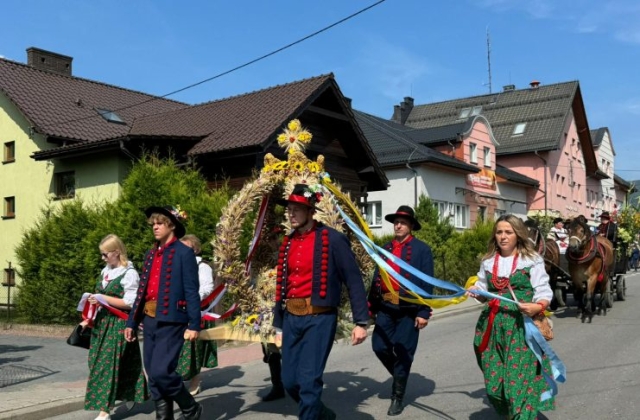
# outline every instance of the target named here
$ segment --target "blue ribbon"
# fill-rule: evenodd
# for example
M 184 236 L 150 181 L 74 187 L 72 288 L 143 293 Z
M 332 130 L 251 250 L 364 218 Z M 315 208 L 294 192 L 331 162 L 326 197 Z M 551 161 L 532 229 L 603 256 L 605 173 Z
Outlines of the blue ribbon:
M 462 286 L 435 278 L 423 273 L 386 250 L 376 245 L 346 214 L 336 202 L 336 207 L 346 224 L 357 237 L 367 253 L 383 269 L 392 274 L 393 278 L 406 289 L 421 297 L 429 299 L 449 299 L 463 295 L 466 291 Z M 547 356 L 551 365 L 552 375 L 542 372 L 549 389 L 541 394 L 540 400 L 544 401 L 558 394 L 557 382 L 564 383 L 566 379 L 566 368 L 564 364 L 544 338 L 531 318 L 527 316 L 523 316 L 524 321 L 525 339 L 529 347 L 533 352 L 542 367 L 543 354 Z M 450 295 L 433 295 L 426 292 L 417 285 L 394 270 L 379 254 L 381 254 L 401 269 L 406 271 L 428 284 L 447 290 L 456 292 Z M 497 299 L 517 305 L 520 303 L 509 298 L 480 289 L 477 289 L 473 292 L 488 299 Z

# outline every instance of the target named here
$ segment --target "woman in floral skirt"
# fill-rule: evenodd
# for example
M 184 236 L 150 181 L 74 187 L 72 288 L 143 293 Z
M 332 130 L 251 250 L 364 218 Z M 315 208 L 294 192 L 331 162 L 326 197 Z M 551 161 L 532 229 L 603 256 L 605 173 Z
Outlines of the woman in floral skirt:
M 217 346 L 215 341 L 211 340 L 197 340 L 192 342 L 185 342 L 178 364 L 177 371 L 183 378 L 186 381 L 190 380 L 189 391 L 194 396 L 201 392 L 201 383 L 200 372 L 202 367 L 211 368 L 217 367 L 218 363 L 217 356 Z M 202 302 L 213 292 L 214 285 L 212 268 L 204 261 L 200 255 L 201 251 L 201 242 L 197 236 L 190 234 L 181 238 L 181 242 L 193 249 L 195 254 L 198 265 L 199 285 L 199 293 Z M 213 327 L 214 322 L 205 321 L 204 329 Z
M 85 399 L 85 410 L 100 410 L 99 416 L 95 420 L 110 420 L 110 411 L 116 400 L 139 402 L 143 402 L 149 398 L 146 381 L 143 373 L 140 349 L 137 341 L 129 343 L 125 341 L 124 334 L 126 320 L 111 312 L 104 307 L 100 307 L 94 321 L 88 360 L 89 374 Z M 106 263 L 96 284 L 95 293 L 88 297 L 89 304 L 97 304 L 100 297 L 111 306 L 121 311 L 128 311 L 134 301 L 139 281 L 139 277 L 132 263 L 128 260 L 125 247 L 121 239 L 115 235 L 108 235 L 101 241 L 99 248 L 102 258 Z M 82 321 L 83 326 L 89 325 L 90 321 Z
M 527 230 L 521 219 L 512 215 L 503 215 L 495 223 L 488 251 L 481 264 L 477 283 L 469 289 L 467 294 L 483 302 L 487 300 L 473 292 L 476 288 L 510 298 L 514 295 L 520 303 L 516 305 L 495 299 L 489 301 L 479 317 L 474 338 L 474 348 L 478 364 L 483 373 L 489 401 L 499 414 L 511 419 L 525 420 L 535 420 L 539 411 L 555 409 L 553 396 L 541 402 L 541 395 L 549 389 L 542 372 L 550 373 L 550 364 L 547 358 L 543 357 L 542 367 L 525 340 L 524 316 L 533 317 L 547 308 L 553 295 L 543 260 L 535 251 L 532 244 L 528 239 Z

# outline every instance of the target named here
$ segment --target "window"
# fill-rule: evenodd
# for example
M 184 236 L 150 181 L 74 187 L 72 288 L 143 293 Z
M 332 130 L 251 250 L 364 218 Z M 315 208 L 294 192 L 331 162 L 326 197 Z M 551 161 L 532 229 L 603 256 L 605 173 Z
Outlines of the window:
M 506 212 L 505 210 L 495 209 L 494 212 L 494 219 L 496 220 L 502 216 L 506 214 Z
M 478 210 L 477 215 L 478 220 L 482 220 L 484 221 L 486 217 L 486 207 L 484 206 L 478 206 Z
M 63 172 L 55 174 L 55 186 L 56 190 L 55 193 L 57 198 L 71 198 L 75 196 L 75 172 L 72 171 L 68 172 Z
M 468 223 L 469 207 L 466 205 L 452 203 L 446 202 L 434 202 L 434 206 L 437 207 L 440 219 L 443 220 L 447 219 L 454 227 L 459 228 L 468 228 Z
M 367 223 L 370 226 L 382 226 L 382 219 L 381 202 L 368 202 L 367 205 L 365 214 Z
M 487 167 L 491 167 L 491 149 L 488 147 L 484 147 L 484 166 Z
M 565 185 L 565 178 L 563 175 L 561 178 L 561 186 L 560 190 L 563 198 L 566 198 Z
M 464 119 L 468 118 L 471 112 L 471 108 L 463 108 L 460 112 L 458 119 Z
M 475 143 L 471 143 L 469 144 L 469 148 L 470 162 L 476 164 L 477 164 L 477 146 Z
M 121 118 L 120 116 L 113 111 L 105 109 L 96 108 L 96 110 L 100 116 L 101 115 L 106 121 L 113 123 L 122 124 L 126 124 Z
M 10 141 L 12 142 L 8 142 L 4 143 L 4 156 L 3 163 L 10 163 L 15 161 L 15 141 Z
M 556 183 L 555 181 L 556 192 L 557 196 L 561 196 L 561 183 L 560 181 L 561 179 L 559 174 L 556 174 Z
M 519 135 L 521 135 L 524 133 L 526 126 L 527 123 L 519 123 L 514 127 L 513 136 Z
M 4 200 L 4 212 L 2 218 L 5 219 L 14 218 L 15 216 L 15 197 L 5 197 Z
M 482 110 L 482 106 L 474 106 L 471 111 L 471 116 L 475 116 L 480 114 Z

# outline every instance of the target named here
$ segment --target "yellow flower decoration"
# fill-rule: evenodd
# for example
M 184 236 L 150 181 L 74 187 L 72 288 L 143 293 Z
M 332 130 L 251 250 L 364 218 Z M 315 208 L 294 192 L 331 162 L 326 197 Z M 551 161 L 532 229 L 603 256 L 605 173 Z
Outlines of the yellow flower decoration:
M 233 327 L 237 326 L 241 318 L 240 316 L 237 316 L 231 323 Z
M 254 314 L 249 316 L 248 316 L 245 321 L 246 324 L 249 325 L 253 325 L 258 318 L 259 316 L 258 314 Z
M 307 166 L 307 167 L 310 172 L 315 173 L 319 172 L 320 168 L 318 164 L 315 162 L 310 162 Z
M 296 171 L 302 171 L 304 168 L 304 164 L 300 162 L 295 162 L 293 166 Z
M 296 151 L 303 152 L 307 144 L 309 144 L 312 138 L 312 134 L 301 126 L 300 120 L 295 119 L 289 122 L 283 134 L 278 135 L 277 139 L 279 146 L 284 148 L 290 155 L 296 152 Z

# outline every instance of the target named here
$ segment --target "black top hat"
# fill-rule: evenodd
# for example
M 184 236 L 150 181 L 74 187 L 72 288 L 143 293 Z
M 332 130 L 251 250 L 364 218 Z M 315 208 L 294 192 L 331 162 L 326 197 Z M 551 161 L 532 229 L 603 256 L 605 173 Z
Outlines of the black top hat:
M 407 219 L 411 221 L 413 225 L 412 230 L 417 231 L 421 229 L 421 225 L 420 224 L 415 217 L 414 210 L 410 207 L 405 205 L 401 205 L 395 213 L 389 214 L 385 216 L 385 220 L 389 222 L 393 223 L 397 217 L 402 217 Z
M 320 210 L 315 206 L 321 199 L 323 195 L 321 192 L 315 192 L 311 190 L 309 185 L 305 184 L 296 184 L 293 190 L 288 199 L 277 199 L 276 203 L 283 206 L 286 206 L 290 203 L 296 203 L 301 204 L 313 209 Z
M 562 218 L 558 217 L 554 219 L 553 222 L 554 225 L 560 222 L 563 222 L 564 224 L 564 220 Z
M 603 211 L 600 215 L 601 220 L 602 218 L 609 219 L 611 218 L 609 212 L 607 211 Z
M 153 206 L 145 209 L 145 215 L 149 218 L 152 214 L 156 213 L 161 214 L 169 218 L 175 227 L 174 234 L 178 239 L 184 236 L 186 232 L 185 227 L 181 222 L 187 218 L 186 212 L 172 206 L 168 206 L 160 207 Z

